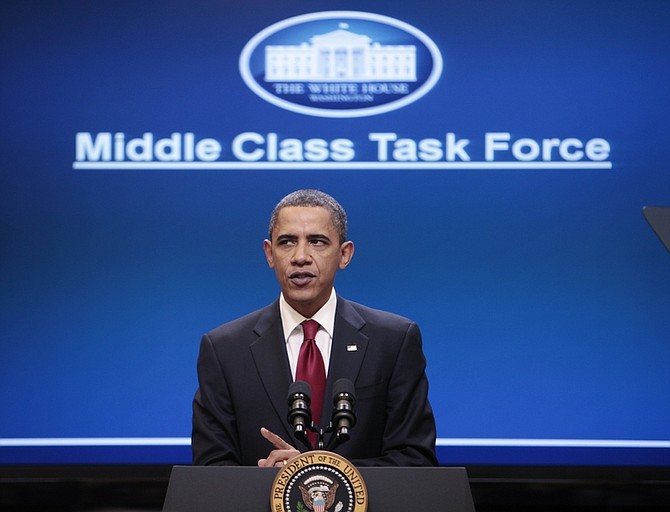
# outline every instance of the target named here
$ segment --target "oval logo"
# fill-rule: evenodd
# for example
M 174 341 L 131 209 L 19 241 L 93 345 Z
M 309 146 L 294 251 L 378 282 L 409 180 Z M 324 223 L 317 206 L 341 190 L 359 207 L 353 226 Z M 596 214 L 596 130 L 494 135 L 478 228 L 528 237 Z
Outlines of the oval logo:
M 388 112 L 405 106 L 415 101 L 432 89 L 442 73 L 442 57 L 436 45 L 424 33 L 404 22 L 383 15 L 354 11 L 326 11 L 296 16 L 271 25 L 254 36 L 245 46 L 240 56 L 239 64 L 241 76 L 249 88 L 263 99 L 279 107 L 306 115 L 343 118 L 369 116 Z
M 368 494 L 367 487 L 359 471 L 348 460 L 333 452 L 315 450 L 300 454 L 287 462 L 283 468 L 276 475 L 270 494 L 270 511 L 275 512 L 366 512 L 368 508 Z

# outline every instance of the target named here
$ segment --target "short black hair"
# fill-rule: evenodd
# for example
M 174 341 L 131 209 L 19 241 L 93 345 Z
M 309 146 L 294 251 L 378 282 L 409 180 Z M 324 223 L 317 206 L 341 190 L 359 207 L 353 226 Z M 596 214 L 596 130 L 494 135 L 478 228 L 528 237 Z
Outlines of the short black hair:
M 338 201 L 331 196 L 318 190 L 310 189 L 302 189 L 291 193 L 283 198 L 275 207 L 271 215 L 269 227 L 269 238 L 272 239 L 272 234 L 276 226 L 278 214 L 280 210 L 286 207 L 322 207 L 329 211 L 333 224 L 338 232 L 340 245 L 347 240 L 347 216 L 345 211 Z

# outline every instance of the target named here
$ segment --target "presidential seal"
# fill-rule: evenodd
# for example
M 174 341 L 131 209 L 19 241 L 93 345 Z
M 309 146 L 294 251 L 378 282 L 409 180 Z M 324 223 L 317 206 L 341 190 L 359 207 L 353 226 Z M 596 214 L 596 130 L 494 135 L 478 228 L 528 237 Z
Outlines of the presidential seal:
M 368 499 L 366 486 L 358 470 L 347 460 L 333 452 L 316 450 L 304 453 L 288 461 L 275 478 L 270 496 L 271 512 L 366 512 Z

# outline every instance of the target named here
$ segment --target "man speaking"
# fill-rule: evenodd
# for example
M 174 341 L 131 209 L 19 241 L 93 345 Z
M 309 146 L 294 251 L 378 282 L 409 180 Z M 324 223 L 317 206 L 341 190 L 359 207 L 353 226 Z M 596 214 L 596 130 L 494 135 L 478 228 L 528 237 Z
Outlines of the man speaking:
M 216 328 L 203 336 L 198 361 L 199 388 L 193 402 L 192 448 L 194 465 L 243 465 L 280 466 L 299 452 L 293 440 L 293 427 L 288 421 L 287 391 L 295 380 L 310 383 L 312 421 L 323 429 L 327 427 L 332 414 L 334 383 L 343 378 L 354 383 L 356 420 L 348 441 L 333 449 L 357 466 L 385 465 L 400 466 L 436 466 L 435 447 L 436 432 L 433 414 L 427 396 L 428 390 L 421 336 L 418 326 L 408 319 L 348 301 L 334 291 L 336 271 L 347 267 L 354 255 L 354 244 L 347 240 L 347 220 L 345 211 L 334 198 L 317 190 L 299 190 L 287 196 L 278 203 L 271 215 L 268 239 L 263 242 L 268 265 L 275 271 L 281 290 L 280 297 L 273 304 Z

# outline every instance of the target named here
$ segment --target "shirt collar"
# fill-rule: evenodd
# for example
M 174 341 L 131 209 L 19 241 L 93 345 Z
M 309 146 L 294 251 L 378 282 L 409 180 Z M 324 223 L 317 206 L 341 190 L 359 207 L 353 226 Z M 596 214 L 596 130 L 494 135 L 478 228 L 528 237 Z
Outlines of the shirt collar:
M 284 335 L 284 340 L 287 341 L 290 335 L 298 325 L 308 319 L 293 309 L 284 298 L 283 294 L 280 294 L 279 306 Z M 326 303 L 312 318 L 317 321 L 320 325 L 329 335 L 332 339 L 333 335 L 337 302 L 336 292 L 333 287 L 330 297 Z

